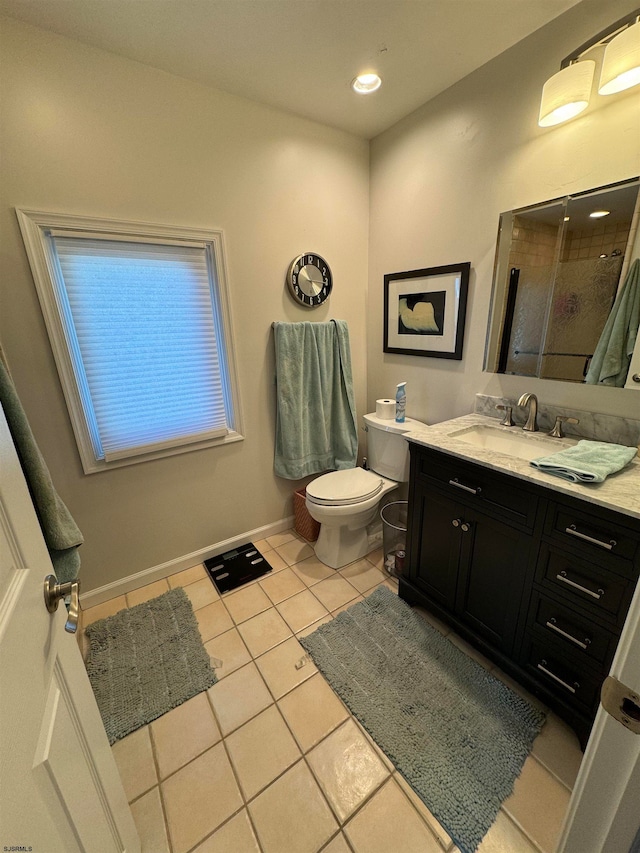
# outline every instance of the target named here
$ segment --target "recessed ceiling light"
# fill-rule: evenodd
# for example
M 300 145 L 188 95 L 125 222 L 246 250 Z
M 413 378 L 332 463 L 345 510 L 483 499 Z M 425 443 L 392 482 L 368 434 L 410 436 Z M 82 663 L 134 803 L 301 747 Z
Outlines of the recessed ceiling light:
M 362 94 L 367 94 L 376 91 L 381 85 L 381 79 L 376 73 L 368 73 L 359 75 L 351 82 L 351 86 L 355 92 Z
M 601 218 L 610 215 L 610 211 L 606 210 L 596 210 L 589 214 L 590 218 Z

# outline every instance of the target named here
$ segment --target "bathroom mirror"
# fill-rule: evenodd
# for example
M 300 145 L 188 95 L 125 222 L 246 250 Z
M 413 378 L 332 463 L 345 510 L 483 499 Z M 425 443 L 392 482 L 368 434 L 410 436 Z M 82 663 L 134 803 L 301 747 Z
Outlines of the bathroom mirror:
M 593 379 L 587 375 L 590 362 L 619 289 L 623 283 L 632 260 L 640 255 L 638 220 L 640 178 L 634 179 L 501 214 L 494 272 L 493 290 L 484 369 L 490 372 L 591 384 Z

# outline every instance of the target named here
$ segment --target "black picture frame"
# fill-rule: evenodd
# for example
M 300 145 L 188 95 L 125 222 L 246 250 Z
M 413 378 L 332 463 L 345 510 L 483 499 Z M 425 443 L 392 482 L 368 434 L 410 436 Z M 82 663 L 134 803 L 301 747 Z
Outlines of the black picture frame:
M 384 337 L 383 352 L 390 353 L 461 360 L 462 355 L 470 270 L 470 262 L 454 264 L 388 274 L 384 276 Z

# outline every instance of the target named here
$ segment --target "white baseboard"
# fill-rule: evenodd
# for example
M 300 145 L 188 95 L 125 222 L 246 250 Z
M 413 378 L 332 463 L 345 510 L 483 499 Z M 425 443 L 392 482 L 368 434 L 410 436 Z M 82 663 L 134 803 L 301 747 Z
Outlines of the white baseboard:
M 294 526 L 294 517 L 292 516 L 244 533 L 237 536 L 145 570 L 89 591 L 82 591 L 81 597 L 82 609 L 86 610 L 113 598 L 169 576 L 184 569 L 190 568 L 199 564 L 210 558 L 226 552 L 234 548 L 249 542 L 255 542 L 289 529 Z

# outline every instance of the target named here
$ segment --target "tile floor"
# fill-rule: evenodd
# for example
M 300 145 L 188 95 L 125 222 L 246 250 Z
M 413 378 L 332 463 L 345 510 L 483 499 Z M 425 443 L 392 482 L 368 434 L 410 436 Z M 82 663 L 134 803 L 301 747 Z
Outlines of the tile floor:
M 337 572 L 317 561 L 311 546 L 290 531 L 255 543 L 271 563 L 274 572 L 240 589 L 220 596 L 199 565 L 83 612 L 83 625 L 182 585 L 192 602 L 205 646 L 215 664 L 219 683 L 112 746 L 145 853 L 261 853 L 437 853 L 458 851 L 449 837 L 344 706 L 307 656 L 297 640 L 385 583 L 397 592 L 395 582 L 382 572 L 382 551 L 377 551 Z M 551 713 L 511 794 L 480 847 L 478 853 L 552 853 L 582 756 L 575 734 Z M 436 620 L 424 613 L 439 630 L 499 677 L 520 688 Z

